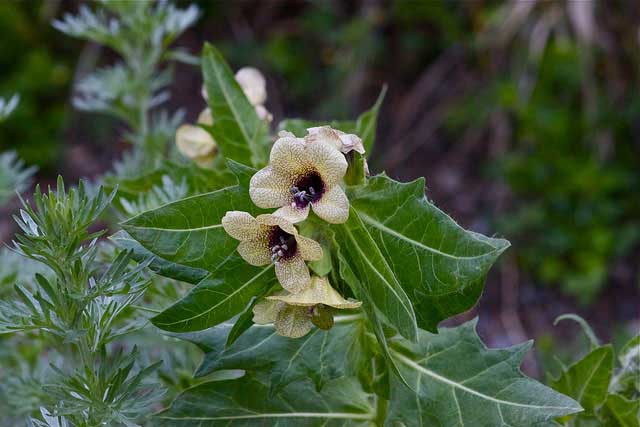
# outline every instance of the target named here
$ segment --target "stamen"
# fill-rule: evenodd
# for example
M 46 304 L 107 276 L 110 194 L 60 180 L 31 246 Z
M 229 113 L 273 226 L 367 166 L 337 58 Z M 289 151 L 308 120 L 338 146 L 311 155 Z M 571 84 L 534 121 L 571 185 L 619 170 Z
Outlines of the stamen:
M 315 196 L 316 192 L 315 194 L 315 189 L 313 187 L 309 187 L 309 193 L 313 196 Z
M 281 245 L 281 248 L 285 251 L 289 250 L 288 249 L 288 246 L 286 244 L 282 244 L 284 245 Z
M 279 238 L 282 245 L 285 245 L 286 241 L 284 237 L 285 236 L 280 236 Z

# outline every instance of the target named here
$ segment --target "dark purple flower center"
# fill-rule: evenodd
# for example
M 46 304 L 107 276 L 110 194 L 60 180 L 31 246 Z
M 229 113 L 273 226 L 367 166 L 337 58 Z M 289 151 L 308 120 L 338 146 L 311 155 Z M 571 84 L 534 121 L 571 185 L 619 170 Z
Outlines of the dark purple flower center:
M 294 185 L 290 189 L 293 199 L 292 205 L 301 209 L 306 207 L 310 203 L 314 203 L 320 199 L 325 190 L 325 186 L 320 174 L 316 171 L 311 171 L 303 175 L 302 175 L 296 180 Z
M 297 250 L 297 243 L 294 236 L 286 232 L 277 226 L 274 226 L 269 236 L 269 245 L 272 255 L 271 257 L 273 262 L 289 259 L 295 255 Z

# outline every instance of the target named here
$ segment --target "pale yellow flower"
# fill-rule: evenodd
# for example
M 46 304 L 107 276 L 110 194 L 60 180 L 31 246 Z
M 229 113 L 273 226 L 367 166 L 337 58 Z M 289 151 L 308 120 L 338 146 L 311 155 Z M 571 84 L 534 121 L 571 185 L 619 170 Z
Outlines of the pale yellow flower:
M 337 129 L 333 129 L 329 126 L 323 126 L 319 127 L 307 128 L 308 134 L 305 140 L 309 143 L 324 143 L 332 145 L 345 154 L 351 151 L 355 151 L 361 154 L 365 154 L 365 149 L 361 138 L 354 134 L 348 134 Z
M 242 88 L 250 103 L 255 106 L 262 105 L 266 102 L 267 98 L 266 81 L 262 73 L 257 69 L 253 67 L 244 67 L 236 72 L 235 77 L 236 80 Z
M 191 159 L 202 167 L 207 167 L 211 165 L 217 153 L 217 145 L 209 133 L 204 129 L 196 125 L 184 124 L 177 129 L 176 134 L 176 144 L 179 151 L 185 156 Z
M 235 239 L 240 240 L 238 251 L 242 258 L 252 265 L 261 266 L 274 262 L 276 275 L 282 287 L 291 292 L 298 292 L 307 287 L 311 280 L 309 270 L 305 261 L 321 260 L 322 256 L 322 248 L 316 241 L 300 235 L 292 223 L 284 218 L 269 214 L 260 215 L 255 218 L 248 213 L 239 211 L 228 211 L 222 219 L 222 225 L 227 233 Z
M 307 334 L 315 324 L 322 329 L 330 329 L 333 324 L 333 316 L 332 309 L 354 309 L 360 307 L 361 302 L 345 300 L 335 289 L 333 289 L 327 279 L 314 276 L 309 286 L 296 294 L 291 294 L 282 292 L 268 297 L 256 305 L 253 310 L 254 315 L 253 319 L 254 323 L 261 324 L 273 323 L 278 334 L 293 338 L 298 338 Z
M 258 69 L 251 67 L 243 67 L 235 74 L 235 78 L 249 101 L 255 108 L 256 113 L 260 119 L 270 122 L 273 120 L 273 115 L 268 111 L 264 105 L 267 99 L 266 81 L 263 75 Z M 206 100 L 208 100 L 208 93 L 204 84 L 201 89 L 202 97 Z
M 281 132 L 271 151 L 269 165 L 255 174 L 250 181 L 250 196 L 254 203 L 261 208 L 280 208 L 274 213 L 295 223 L 306 219 L 311 208 L 321 218 L 330 223 L 345 223 L 349 213 L 349 202 L 341 185 L 348 166 L 345 156 L 329 144 L 319 143 L 307 144 L 304 139 L 297 138 L 288 132 Z

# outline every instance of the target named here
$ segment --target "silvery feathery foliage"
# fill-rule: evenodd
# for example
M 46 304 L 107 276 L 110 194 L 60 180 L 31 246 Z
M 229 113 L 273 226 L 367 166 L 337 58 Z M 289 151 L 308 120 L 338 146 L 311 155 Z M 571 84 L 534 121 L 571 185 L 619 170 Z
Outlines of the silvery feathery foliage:
M 178 121 L 172 119 L 158 120 L 151 112 L 169 99 L 168 86 L 172 79 L 171 67 L 160 70 L 160 66 L 170 61 L 197 62 L 193 57 L 179 49 L 170 48 L 171 43 L 198 19 L 199 9 L 193 5 L 181 10 L 166 0 L 156 2 L 146 1 L 101 0 L 95 11 L 83 4 L 76 15 L 65 14 L 63 18 L 53 22 L 53 26 L 68 35 L 97 43 L 109 47 L 120 55 L 121 60 L 115 64 L 95 71 L 78 82 L 75 88 L 74 105 L 80 110 L 106 113 L 126 122 L 130 129 L 125 139 L 134 145 L 134 150 L 145 154 L 132 154 L 128 160 L 135 161 L 134 169 L 140 174 L 157 166 L 159 161 L 166 153 L 168 144 L 172 141 Z M 166 131 L 166 124 L 172 124 L 170 131 Z
M 179 183 L 175 183 L 171 177 L 164 175 L 161 177 L 162 186 L 155 185 L 148 193 L 138 195 L 138 200 L 133 201 L 122 198 L 120 200 L 124 213 L 130 217 L 161 206 L 170 202 L 184 198 L 188 195 L 188 187 L 184 179 Z
M 14 95 L 7 100 L 0 97 L 0 121 L 3 121 L 5 119 L 15 110 L 19 103 L 20 98 L 19 95 Z
M 116 251 L 112 245 L 98 238 L 104 233 L 88 231 L 111 202 L 116 192 L 107 195 L 101 188 L 88 188 L 81 182 L 78 187 L 67 190 L 60 177 L 56 190 L 41 192 L 38 186 L 31 202 L 22 201 L 23 207 L 14 218 L 20 229 L 12 246 L 15 253 L 46 266 L 48 270 L 28 278 L 15 276 L 14 298 L 4 297 L 0 301 L 0 333 L 19 343 L 23 341 L 42 348 L 41 352 L 47 352 L 50 367 L 43 383 L 31 376 L 13 382 L 3 379 L 4 373 L 0 371 L 0 393 L 24 395 L 24 402 L 30 402 L 26 412 L 42 407 L 41 417 L 31 421 L 34 426 L 68 425 L 72 426 L 113 425 L 132 426 L 151 412 L 150 408 L 163 394 L 162 389 L 148 384 L 158 365 L 140 366 L 137 348 L 123 351 L 121 346 L 113 346 L 114 341 L 142 328 L 147 322 L 143 319 L 136 319 L 132 307 L 151 285 L 146 270 L 150 260 L 133 265 L 130 251 Z M 28 341 L 31 332 L 40 333 L 42 339 Z M 56 362 L 55 354 L 64 353 L 63 363 Z
M 20 160 L 15 152 L 11 151 L 10 152 L 0 153 L 0 206 L 7 202 L 18 192 L 24 191 L 31 183 L 31 179 L 36 170 L 35 167 L 26 168 L 24 162 Z

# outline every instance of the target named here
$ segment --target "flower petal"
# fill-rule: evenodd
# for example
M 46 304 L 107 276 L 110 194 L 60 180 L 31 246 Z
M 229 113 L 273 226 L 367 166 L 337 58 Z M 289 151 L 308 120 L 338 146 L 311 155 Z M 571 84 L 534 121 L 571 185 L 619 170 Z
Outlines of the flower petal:
M 256 219 L 247 212 L 239 211 L 228 211 L 222 219 L 221 222 L 224 229 L 229 235 L 235 239 L 243 241 L 244 240 L 254 240 L 258 238 L 261 232 L 260 225 Z
M 199 114 L 198 118 L 197 123 L 200 124 L 208 126 L 212 126 L 213 124 L 213 119 L 212 115 L 211 110 L 210 108 L 206 108 Z
M 330 223 L 337 224 L 343 223 L 347 221 L 349 214 L 349 200 L 341 187 L 336 185 L 322 195 L 319 201 L 312 203 L 312 210 L 321 218 Z
M 297 243 L 297 247 L 298 253 L 301 258 L 306 261 L 316 261 L 322 259 L 323 254 L 323 250 L 320 244 L 314 240 L 300 235 L 297 235 L 295 238 Z
M 288 177 L 277 172 L 270 167 L 266 167 L 252 176 L 250 183 L 249 194 L 254 204 L 259 207 L 265 209 L 279 207 L 290 204 L 292 197 L 289 190 L 291 186 L 290 181 Z
M 204 157 L 213 154 L 217 147 L 216 143 L 209 133 L 204 129 L 198 126 L 186 124 L 179 127 L 176 132 L 176 144 L 180 152 L 187 157 L 192 159 Z
M 307 207 L 301 208 L 295 207 L 289 204 L 282 207 L 275 211 L 273 215 L 281 217 L 286 219 L 292 223 L 296 223 L 304 221 L 308 216 L 310 209 L 310 205 L 305 206 Z
M 237 249 L 242 258 L 250 264 L 256 266 L 262 266 L 271 263 L 271 253 L 265 239 L 257 239 L 255 240 L 241 241 Z
M 322 178 L 326 187 L 331 187 L 340 183 L 344 178 L 348 165 L 347 161 L 344 155 L 332 145 L 327 143 L 311 143 L 306 145 L 306 149 L 310 164 L 316 169 Z
M 235 77 L 236 80 L 239 84 L 251 104 L 255 106 L 264 104 L 267 98 L 266 81 L 262 73 L 258 69 L 251 67 L 244 67 L 236 72 Z
M 286 306 L 277 313 L 275 324 L 276 332 L 280 335 L 292 338 L 299 338 L 307 334 L 313 327 L 306 309 L 304 307 Z
M 277 226 L 286 232 L 294 236 L 299 235 L 297 230 L 290 221 L 285 218 L 278 216 L 274 214 L 261 214 L 256 217 L 257 223 L 263 226 L 268 226 L 270 227 Z
M 296 293 L 299 292 L 308 286 L 311 280 L 309 270 L 306 264 L 299 255 L 294 257 L 277 261 L 275 267 L 276 275 L 283 288 L 292 293 Z
M 266 300 L 262 300 L 255 305 L 252 310 L 254 315 L 252 319 L 254 323 L 259 324 L 267 324 L 274 323 L 276 319 L 278 311 L 285 307 L 285 303 L 278 301 Z
M 350 301 L 343 298 L 330 284 L 327 279 L 314 276 L 309 286 L 303 290 L 295 294 L 277 295 L 268 296 L 267 299 L 273 301 L 279 301 L 290 305 L 310 307 L 319 304 L 330 306 L 339 309 L 354 309 L 360 307 L 362 303 L 357 301 Z
M 286 136 L 278 139 L 273 146 L 270 155 L 270 164 L 272 169 L 281 175 L 287 177 L 286 181 L 287 191 L 293 184 L 293 179 L 297 176 L 307 171 L 310 163 L 309 157 L 305 148 L 305 144 L 303 139 Z
M 330 126 L 321 126 L 317 127 L 307 128 L 308 135 L 305 138 L 305 142 L 308 144 L 328 144 L 334 147 L 339 150 L 341 150 L 343 144 L 340 138 L 341 133 L 343 132 L 332 129 Z

